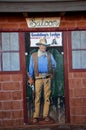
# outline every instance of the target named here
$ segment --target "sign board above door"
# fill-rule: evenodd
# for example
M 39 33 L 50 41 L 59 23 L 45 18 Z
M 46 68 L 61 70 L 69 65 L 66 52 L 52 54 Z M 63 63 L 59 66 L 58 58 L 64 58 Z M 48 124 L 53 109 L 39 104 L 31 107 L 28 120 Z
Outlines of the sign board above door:
M 37 18 L 38 17 L 34 18 L 26 18 L 26 23 L 27 21 L 28 28 L 48 28 L 51 27 L 49 28 L 58 27 L 60 26 L 60 17 L 43 17 Z

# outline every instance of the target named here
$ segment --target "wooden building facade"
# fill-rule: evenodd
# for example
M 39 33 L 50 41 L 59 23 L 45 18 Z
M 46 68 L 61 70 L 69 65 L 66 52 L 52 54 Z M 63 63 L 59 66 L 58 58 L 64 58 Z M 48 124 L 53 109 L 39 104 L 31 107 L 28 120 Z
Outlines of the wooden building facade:
M 63 56 L 64 62 L 64 71 L 65 97 L 65 124 L 68 123 L 73 125 L 76 124 L 85 125 L 86 123 L 86 1 L 84 0 L 28 0 L 0 0 L 0 126 L 3 127 L 21 125 L 27 124 L 28 122 L 27 110 L 26 97 L 26 70 L 25 47 L 25 33 L 29 32 L 62 32 L 62 38 L 64 54 Z M 60 23 L 59 27 L 35 28 L 29 28 L 27 25 L 26 18 L 31 18 L 33 17 L 37 18 L 46 17 L 53 18 L 55 17 L 60 18 Z M 11 33 L 13 34 L 9 37 L 10 32 Z M 10 39 L 10 44 L 8 39 Z M 16 40 L 16 44 L 15 46 L 15 42 Z M 8 35 L 5 34 L 8 33 Z

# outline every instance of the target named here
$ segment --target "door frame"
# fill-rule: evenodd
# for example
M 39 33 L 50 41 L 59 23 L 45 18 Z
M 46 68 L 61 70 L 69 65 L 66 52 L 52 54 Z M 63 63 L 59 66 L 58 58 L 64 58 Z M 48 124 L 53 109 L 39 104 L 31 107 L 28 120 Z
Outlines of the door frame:
M 67 49 L 69 41 L 68 42 L 69 37 L 68 39 L 69 34 L 68 36 L 68 31 L 63 31 L 63 38 L 62 36 L 63 42 L 64 56 L 64 81 L 65 91 L 64 95 L 65 93 L 65 115 L 66 113 L 65 123 L 70 123 L 70 113 L 69 100 L 69 90 L 68 77 L 68 56 L 67 58 L 68 54 L 68 47 Z
M 62 32 L 62 40 L 63 44 L 64 58 L 63 56 L 64 64 L 64 79 L 65 93 L 64 92 L 65 98 L 65 115 L 66 119 L 65 117 L 65 123 L 70 123 L 70 116 L 69 101 L 69 92 L 68 77 L 68 59 L 67 54 L 68 54 L 67 50 L 68 38 L 68 31 L 59 31 Z M 24 100 L 23 98 L 24 102 L 24 122 L 27 123 L 28 123 L 27 111 L 26 107 L 27 109 L 26 104 L 26 96 L 25 98 L 26 94 L 26 87 L 25 89 L 26 81 L 26 77 L 25 79 L 26 75 L 26 71 L 25 73 L 26 69 L 25 68 L 26 64 L 25 61 L 24 63 L 22 59 L 22 63 L 24 67 L 23 69 L 22 67 L 23 71 L 23 79 L 24 81 L 23 86 L 24 90 L 23 88 L 24 91 L 23 92 L 24 98 L 23 96 Z M 24 37 L 24 33 L 21 37 L 21 38 L 24 42 L 22 43 L 25 43 Z M 24 44 L 21 51 L 26 51 L 25 50 L 25 46 Z M 47 28 L 45 32 L 53 32 L 50 30 L 49 28 L 48 31 L 47 30 Z M 22 55 L 25 60 L 25 54 L 24 56 Z M 58 32 L 58 30 L 53 31 L 56 32 L 54 31 Z M 40 32 L 43 32 L 41 31 L 43 30 L 39 31 Z M 32 31 L 27 31 L 30 32 Z M 34 31 L 37 32 L 38 32 L 38 31 Z M 22 37 L 23 35 L 23 39 Z M 24 47 L 24 50 L 23 49 Z

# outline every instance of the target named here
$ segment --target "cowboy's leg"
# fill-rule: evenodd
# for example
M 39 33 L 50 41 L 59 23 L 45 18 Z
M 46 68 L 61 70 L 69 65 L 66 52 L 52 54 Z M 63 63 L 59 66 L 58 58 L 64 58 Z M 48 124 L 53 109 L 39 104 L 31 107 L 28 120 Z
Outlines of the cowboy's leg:
M 51 82 L 50 78 L 46 78 L 48 79 L 44 79 L 44 104 L 43 117 L 44 117 L 48 116 L 49 112 L 50 101 L 51 87 Z
M 37 79 L 35 82 L 35 109 L 33 117 L 36 118 L 34 117 L 39 117 L 40 107 L 40 101 L 41 91 L 41 87 L 43 82 L 42 79 Z

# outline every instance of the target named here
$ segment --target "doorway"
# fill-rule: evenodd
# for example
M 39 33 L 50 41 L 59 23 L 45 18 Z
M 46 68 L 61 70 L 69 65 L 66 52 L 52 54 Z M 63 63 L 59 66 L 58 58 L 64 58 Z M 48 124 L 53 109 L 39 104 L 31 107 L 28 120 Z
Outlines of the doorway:
M 26 64 L 26 70 L 28 73 L 28 69 L 30 57 L 32 53 L 37 51 L 39 47 L 35 46 L 36 39 L 37 40 L 41 37 L 46 37 L 46 38 L 50 44 L 51 45 L 47 48 L 48 50 L 48 51 L 52 53 L 56 61 L 57 66 L 56 67 L 56 71 L 55 78 L 52 80 L 51 85 L 51 91 L 50 102 L 51 102 L 50 106 L 50 110 L 49 114 L 51 118 L 56 122 L 54 123 L 65 123 L 65 95 L 64 88 L 65 90 L 64 77 L 64 51 L 62 36 L 63 36 L 62 32 L 30 32 L 26 32 L 25 35 L 25 48 Z M 34 102 L 33 91 L 31 87 L 28 84 L 27 79 L 28 81 L 28 77 L 27 75 L 26 82 L 26 96 L 27 104 L 28 120 L 30 120 L 32 118 L 34 109 Z M 43 105 L 43 94 L 42 92 L 41 101 L 41 109 L 40 116 L 41 116 Z

